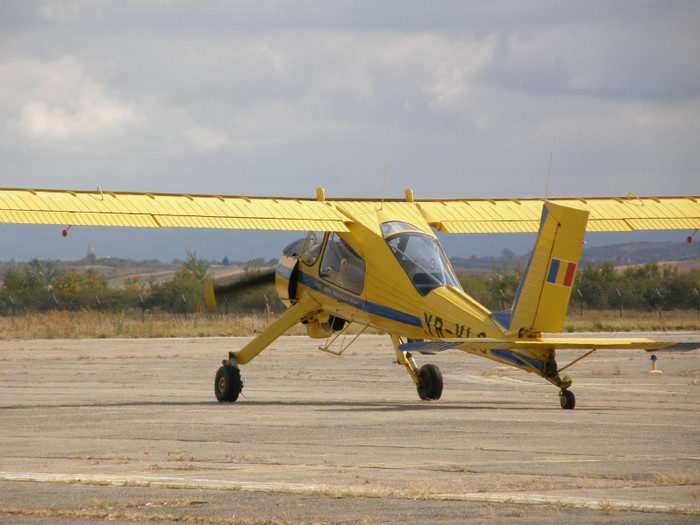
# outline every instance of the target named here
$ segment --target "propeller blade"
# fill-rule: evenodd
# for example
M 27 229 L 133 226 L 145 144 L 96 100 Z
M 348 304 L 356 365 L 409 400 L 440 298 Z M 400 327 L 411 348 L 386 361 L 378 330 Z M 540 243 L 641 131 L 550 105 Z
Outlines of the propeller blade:
M 242 291 L 259 286 L 267 284 L 274 283 L 275 277 L 275 268 L 257 270 L 253 272 L 243 272 L 236 274 L 224 276 L 207 281 L 204 286 L 205 303 L 210 311 L 217 311 L 217 304 L 233 299 L 236 295 Z

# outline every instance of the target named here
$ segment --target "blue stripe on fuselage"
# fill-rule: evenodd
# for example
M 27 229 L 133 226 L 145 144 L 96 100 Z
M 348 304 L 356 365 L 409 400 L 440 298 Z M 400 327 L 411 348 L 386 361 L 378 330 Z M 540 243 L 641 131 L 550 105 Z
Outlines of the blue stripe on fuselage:
M 370 314 L 374 315 L 415 327 L 422 328 L 422 323 L 420 318 L 388 307 L 366 301 L 342 291 L 307 274 L 300 271 L 298 274 L 298 282 L 307 287 L 326 296 Z M 276 272 L 282 278 L 289 280 L 291 276 L 291 270 L 284 267 L 278 266 Z
M 280 264 L 278 264 L 276 268 L 276 275 L 277 275 L 284 279 L 288 281 L 291 279 L 292 269 L 292 268 L 287 267 Z

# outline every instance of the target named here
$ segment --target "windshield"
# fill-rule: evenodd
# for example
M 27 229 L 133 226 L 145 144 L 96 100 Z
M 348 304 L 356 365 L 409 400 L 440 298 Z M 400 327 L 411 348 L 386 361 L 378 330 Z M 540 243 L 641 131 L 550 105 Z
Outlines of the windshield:
M 429 235 L 416 232 L 414 228 L 410 228 L 414 231 L 406 231 L 390 234 L 385 237 L 386 242 L 420 294 L 424 296 L 434 289 L 443 286 L 451 286 L 461 290 L 462 289 L 448 261 L 437 240 Z M 385 231 L 391 231 L 392 228 L 381 228 Z

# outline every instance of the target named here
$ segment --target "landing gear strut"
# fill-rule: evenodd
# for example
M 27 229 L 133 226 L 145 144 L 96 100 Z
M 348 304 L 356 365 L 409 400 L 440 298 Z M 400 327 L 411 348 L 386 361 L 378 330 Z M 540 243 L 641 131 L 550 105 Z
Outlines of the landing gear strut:
M 426 364 L 419 369 L 416 364 L 411 354 L 400 350 L 399 347 L 402 342 L 398 335 L 391 335 L 397 359 L 398 365 L 404 365 L 416 386 L 418 394 L 421 400 L 436 400 L 440 399 L 443 389 L 443 380 L 442 375 L 438 367 L 432 364 Z
M 591 352 L 588 353 L 559 370 L 554 357 L 553 351 L 545 368 L 549 372 L 543 376 L 552 383 L 560 388 L 559 397 L 562 409 L 569 410 L 574 409 L 575 405 L 575 395 L 568 389 L 572 384 L 572 379 L 568 376 L 560 377 L 559 372 L 570 366 L 577 361 L 590 354 Z

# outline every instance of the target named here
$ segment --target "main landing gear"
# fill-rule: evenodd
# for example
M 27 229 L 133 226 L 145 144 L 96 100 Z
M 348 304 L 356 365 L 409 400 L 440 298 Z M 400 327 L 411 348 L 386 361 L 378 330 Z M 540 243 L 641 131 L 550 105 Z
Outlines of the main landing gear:
M 441 396 L 443 388 L 443 381 L 441 371 L 436 365 L 430 364 L 426 364 L 419 369 L 418 374 L 417 392 L 421 400 L 438 400 Z
M 222 366 L 217 371 L 215 379 L 215 393 L 216 397 L 219 402 L 234 402 L 238 399 L 243 387 L 243 381 L 241 378 L 240 370 L 232 359 L 227 359 L 222 362 Z
M 567 410 L 575 409 L 575 402 L 576 404 L 574 393 L 567 389 L 572 385 L 572 379 L 568 376 L 560 377 L 559 372 L 570 366 L 578 360 L 582 359 L 585 355 L 561 369 L 558 368 L 554 355 L 554 351 L 553 350 L 545 366 L 543 377 L 560 388 L 559 396 L 561 408 Z
M 409 374 L 416 385 L 417 391 L 421 400 L 427 401 L 440 399 L 443 389 L 443 379 L 440 370 L 436 365 L 430 364 L 426 364 L 419 369 L 410 353 L 399 350 L 401 340 L 398 336 L 392 335 L 392 340 L 397 358 L 397 363 L 405 366 Z
M 574 409 L 575 405 L 575 398 L 574 393 L 566 389 L 562 389 L 559 393 L 560 402 L 562 409 Z
M 561 408 L 567 410 L 574 409 L 576 401 L 575 398 L 574 393 L 568 390 L 572 383 L 571 377 L 565 376 L 559 379 L 559 374 L 557 373 L 552 382 L 560 388 L 559 396 Z

